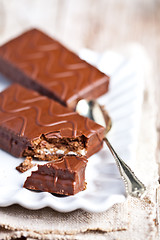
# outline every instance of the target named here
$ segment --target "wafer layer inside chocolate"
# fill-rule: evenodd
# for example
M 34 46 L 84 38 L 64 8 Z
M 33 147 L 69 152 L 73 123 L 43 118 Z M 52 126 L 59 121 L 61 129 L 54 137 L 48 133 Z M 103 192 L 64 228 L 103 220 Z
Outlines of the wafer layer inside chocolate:
M 84 136 L 83 135 L 79 137 L 73 138 L 63 138 L 51 137 L 51 133 L 50 136 L 50 137 L 44 136 L 46 135 L 41 135 L 39 139 L 32 141 L 32 146 L 30 146 L 24 151 L 23 156 L 30 156 L 36 158 L 40 160 L 52 161 L 54 155 L 60 156 L 63 155 L 73 155 L 82 156 L 86 155 L 87 151 L 87 138 Z

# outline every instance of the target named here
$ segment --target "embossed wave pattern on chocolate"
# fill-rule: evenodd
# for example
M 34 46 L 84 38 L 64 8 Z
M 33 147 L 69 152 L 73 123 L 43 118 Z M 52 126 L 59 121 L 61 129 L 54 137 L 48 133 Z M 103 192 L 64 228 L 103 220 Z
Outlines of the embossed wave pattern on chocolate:
M 75 54 L 67 49 L 61 44 L 39 31 L 34 29 L 27 32 L 15 39 L 6 44 L 0 48 L 0 56 L 20 69 L 28 76 L 37 82 L 43 87 L 48 89 L 48 91 L 53 91 L 56 96 L 62 100 L 69 102 L 71 102 L 80 97 L 92 89 L 98 87 L 102 84 L 106 84 L 106 90 L 107 92 L 109 77 L 104 74 L 94 67 L 82 60 Z M 22 82 L 23 85 L 23 79 Z M 104 92 L 104 86 L 103 89 Z
M 104 130 L 104 128 L 98 125 L 89 119 L 85 118 L 70 110 L 62 106 L 56 102 L 44 96 L 39 95 L 37 92 L 26 89 L 17 84 L 13 84 L 13 85 L 1 93 L 0 94 L 0 126 L 19 135 L 28 139 L 34 139 L 42 134 L 47 134 L 54 132 L 54 135 L 58 137 L 75 137 L 79 136 L 84 135 L 89 138 L 93 135 L 97 135 L 97 140 L 102 141 L 102 137 Z

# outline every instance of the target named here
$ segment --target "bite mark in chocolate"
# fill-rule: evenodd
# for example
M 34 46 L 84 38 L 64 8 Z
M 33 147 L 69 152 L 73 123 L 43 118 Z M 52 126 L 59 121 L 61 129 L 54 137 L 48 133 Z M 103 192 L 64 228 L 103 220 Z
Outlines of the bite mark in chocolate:
M 85 156 L 87 152 L 87 139 L 83 136 L 82 136 L 75 138 L 49 138 L 44 135 L 43 135 L 39 137 L 39 139 L 32 141 L 32 147 L 29 147 L 24 151 L 23 156 L 31 156 L 40 160 L 52 161 L 53 160 L 53 156 L 58 155 L 74 155 L 81 156 L 81 155 Z

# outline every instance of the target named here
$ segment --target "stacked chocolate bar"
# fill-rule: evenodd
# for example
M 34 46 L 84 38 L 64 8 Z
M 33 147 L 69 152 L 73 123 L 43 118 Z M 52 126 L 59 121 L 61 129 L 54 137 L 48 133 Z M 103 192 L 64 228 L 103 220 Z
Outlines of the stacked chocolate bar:
M 82 60 L 75 54 L 59 43 L 38 30 L 33 29 L 12 40 L 4 45 L 0 47 L 0 71 L 11 80 L 16 82 L 7 89 L 0 93 L 0 148 L 8 152 L 16 157 L 27 157 L 27 159 L 37 158 L 48 162 L 38 166 L 38 170 L 31 174 L 24 183 L 24 187 L 29 189 L 61 194 L 66 195 L 72 195 L 84 189 L 85 189 L 85 169 L 87 162 L 87 158 L 97 152 L 102 148 L 102 143 L 105 129 L 101 126 L 90 120 L 79 115 L 73 111 L 78 100 L 83 98 L 92 99 L 97 97 L 107 92 L 110 78 L 94 67 Z

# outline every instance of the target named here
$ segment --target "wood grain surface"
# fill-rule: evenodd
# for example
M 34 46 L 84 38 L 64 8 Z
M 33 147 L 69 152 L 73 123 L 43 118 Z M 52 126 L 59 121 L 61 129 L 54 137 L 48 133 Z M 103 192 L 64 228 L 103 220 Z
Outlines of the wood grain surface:
M 143 45 L 146 49 L 151 61 L 153 70 L 153 74 L 150 80 L 155 85 L 155 94 L 154 94 L 157 106 L 157 120 L 156 127 L 159 138 L 157 145 L 157 161 L 160 166 L 160 0 L 79 0 L 33 0 L 35 1 L 27 0 L 0 0 L 0 44 L 32 26 L 37 26 L 46 31 L 51 35 L 60 40 L 67 46 L 77 52 L 81 48 L 85 47 L 102 52 L 108 49 L 117 49 L 131 42 L 137 42 Z

